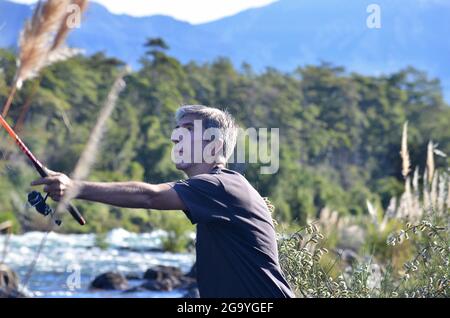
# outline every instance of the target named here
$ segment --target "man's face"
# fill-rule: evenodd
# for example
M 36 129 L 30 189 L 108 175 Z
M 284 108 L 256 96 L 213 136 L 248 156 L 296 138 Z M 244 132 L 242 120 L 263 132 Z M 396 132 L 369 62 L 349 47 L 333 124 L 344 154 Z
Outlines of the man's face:
M 194 165 L 199 163 L 195 161 L 195 154 L 197 151 L 197 158 L 203 147 L 203 139 L 202 141 L 203 130 L 196 130 L 194 134 L 194 128 L 198 127 L 201 120 L 191 115 L 186 115 L 177 122 L 171 138 L 174 143 L 174 146 L 172 150 L 172 158 L 175 162 L 176 168 L 183 171 L 188 169 Z M 201 148 L 199 149 L 199 144 Z
M 222 142 L 217 143 L 211 142 L 212 139 L 216 140 L 215 137 L 218 133 L 218 131 L 208 129 L 206 134 L 201 120 L 193 115 L 186 115 L 178 121 L 172 135 L 171 139 L 174 144 L 172 151 L 172 159 L 175 163 L 177 169 L 185 171 L 189 169 L 195 165 L 200 164 L 205 162 L 210 163 L 215 160 L 216 155 L 221 148 Z M 214 137 L 209 136 L 207 132 L 214 134 Z

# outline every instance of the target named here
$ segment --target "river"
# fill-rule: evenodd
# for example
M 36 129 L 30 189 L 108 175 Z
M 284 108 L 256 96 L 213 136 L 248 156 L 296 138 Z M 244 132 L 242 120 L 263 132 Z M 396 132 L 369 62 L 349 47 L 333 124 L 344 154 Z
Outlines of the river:
M 167 233 L 160 230 L 142 234 L 132 233 L 122 229 L 114 229 L 101 238 L 102 245 L 98 243 L 100 239 L 94 234 L 66 234 L 50 233 L 27 285 L 23 286 L 30 266 L 35 256 L 44 233 L 40 232 L 30 232 L 20 235 L 12 235 L 9 240 L 5 263 L 20 275 L 23 290 L 31 297 L 57 298 L 64 297 L 76 297 L 90 298 L 105 297 L 109 298 L 124 297 L 150 298 L 167 297 L 172 298 L 184 296 L 185 290 L 176 290 L 168 292 L 154 292 L 150 291 L 140 292 L 104 291 L 99 292 L 89 290 L 89 286 L 96 276 L 109 271 L 116 271 L 128 276 L 141 277 L 147 269 L 156 265 L 167 265 L 179 267 L 183 272 L 188 272 L 195 260 L 195 256 L 190 253 L 170 253 L 161 251 L 162 239 Z M 138 279 L 129 279 L 130 287 L 136 286 L 144 281 Z M 0 251 L 2 251 L 5 236 L 0 236 Z

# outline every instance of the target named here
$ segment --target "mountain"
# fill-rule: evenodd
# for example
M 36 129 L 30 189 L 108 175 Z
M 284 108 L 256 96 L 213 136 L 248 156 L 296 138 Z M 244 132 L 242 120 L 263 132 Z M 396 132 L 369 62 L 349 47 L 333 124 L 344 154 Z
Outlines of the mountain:
M 91 3 L 80 29 L 73 32 L 68 40 L 70 45 L 85 49 L 87 53 L 102 51 L 126 61 L 135 67 L 139 65 L 139 59 L 144 53 L 143 43 L 147 37 L 163 37 L 171 48 L 170 54 L 185 62 L 192 60 L 201 62 L 210 61 L 220 56 L 227 56 L 237 65 L 248 61 L 257 71 L 269 66 L 288 71 L 298 66 L 326 61 L 345 66 L 348 70 L 369 74 L 377 74 L 389 72 L 411 65 L 441 79 L 446 93 L 450 98 L 450 41 L 445 40 L 450 30 L 450 1 L 443 0 L 376 0 L 381 10 L 381 29 L 369 29 L 365 22 L 369 14 L 366 7 L 374 1 L 364 0 L 345 1 L 339 0 L 281 0 L 265 7 L 247 10 L 233 16 L 205 24 L 193 25 L 165 16 L 134 17 L 113 14 L 97 3 Z M 22 22 L 32 13 L 29 6 L 0 0 L 0 47 L 15 47 Z
M 114 15 L 101 5 L 92 1 L 84 17 L 80 28 L 71 33 L 68 41 L 69 45 L 83 49 L 89 54 L 101 51 L 121 59 L 136 67 L 140 57 L 142 57 L 145 51 L 143 44 L 148 37 L 163 37 L 170 44 L 174 52 L 180 52 L 188 56 L 195 55 L 198 42 L 204 42 L 205 32 L 195 29 L 189 23 L 181 22 L 166 16 L 155 16 L 140 18 L 124 15 Z M 32 14 L 30 6 L 0 0 L 0 29 L 3 24 L 3 30 L 0 31 L 0 47 L 13 47 L 17 46 L 17 40 L 24 21 Z

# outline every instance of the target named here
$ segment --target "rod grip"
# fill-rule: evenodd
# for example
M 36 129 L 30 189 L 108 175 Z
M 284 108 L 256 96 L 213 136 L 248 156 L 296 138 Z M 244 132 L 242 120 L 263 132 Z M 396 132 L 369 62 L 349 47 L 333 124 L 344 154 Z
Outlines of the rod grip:
M 86 223 L 85 219 L 83 217 L 76 207 L 70 203 L 69 204 L 67 207 L 67 208 L 69 212 L 76 221 L 81 225 L 85 225 Z

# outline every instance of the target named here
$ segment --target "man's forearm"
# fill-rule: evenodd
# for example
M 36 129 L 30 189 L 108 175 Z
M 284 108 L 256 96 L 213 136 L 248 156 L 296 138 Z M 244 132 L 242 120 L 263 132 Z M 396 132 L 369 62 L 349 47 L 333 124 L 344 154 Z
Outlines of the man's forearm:
M 151 207 L 151 201 L 154 185 L 141 182 L 98 182 L 76 181 L 73 183 L 77 189 L 78 187 L 78 193 L 77 198 L 80 199 L 98 202 L 125 208 L 140 208 L 147 209 Z

